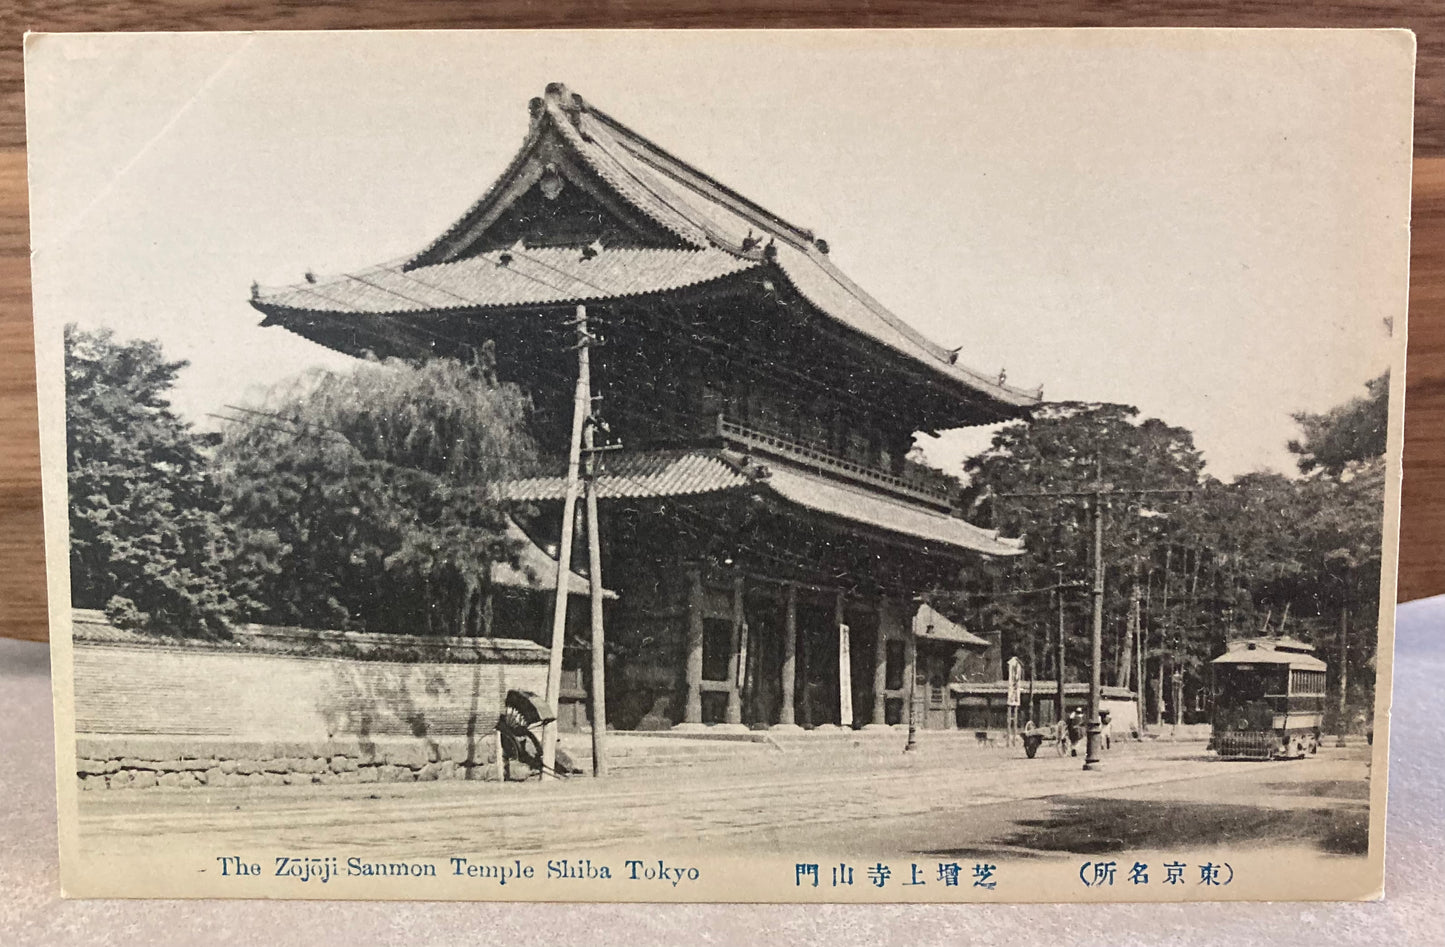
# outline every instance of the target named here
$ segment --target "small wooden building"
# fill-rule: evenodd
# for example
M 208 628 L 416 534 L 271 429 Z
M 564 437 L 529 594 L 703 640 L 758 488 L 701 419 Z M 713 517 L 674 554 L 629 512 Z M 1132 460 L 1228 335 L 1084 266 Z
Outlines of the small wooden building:
M 950 683 L 960 657 L 966 654 L 979 656 L 989 651 L 991 644 L 988 640 L 973 634 L 925 602 L 919 606 L 912 623 L 912 632 L 917 654 L 916 661 L 917 669 L 916 722 L 925 729 L 952 729 L 958 726 L 956 709 L 950 690 Z
M 957 725 L 960 729 L 1003 731 L 1007 729 L 1007 705 L 1008 683 L 1005 679 L 996 681 L 954 682 L 950 689 L 957 716 Z M 1057 683 L 1051 680 L 1026 681 L 1022 682 L 1019 718 L 1020 725 L 1030 721 L 1040 726 L 1048 726 L 1056 722 L 1056 705 Z M 1136 694 L 1128 688 L 1106 685 L 1101 688 L 1101 709 L 1109 712 L 1115 735 L 1122 735 L 1138 729 Z M 1078 708 L 1086 712 L 1089 704 L 1089 683 L 1067 683 L 1063 686 L 1066 715 L 1070 709 Z
M 951 587 L 980 556 L 1016 556 L 1022 544 L 962 520 L 946 479 L 907 459 L 916 435 L 1025 417 L 1040 397 L 959 365 L 957 355 L 922 336 L 836 269 L 825 241 L 741 196 L 556 83 L 533 102 L 522 148 L 485 195 L 429 246 L 402 262 L 252 293 L 266 321 L 343 352 L 405 357 L 463 356 L 491 342 L 500 375 L 527 388 L 536 403 L 535 436 L 558 459 L 538 476 L 500 486 L 505 497 L 537 509 L 557 529 L 576 374 L 573 322 L 581 305 L 600 344 L 591 353 L 596 412 L 621 449 L 601 455 L 596 483 L 601 505 L 604 573 L 619 596 L 609 615 L 609 722 L 620 728 L 666 725 L 842 726 L 901 721 L 909 670 L 930 668 L 938 639 L 916 633 L 916 605 L 932 589 Z

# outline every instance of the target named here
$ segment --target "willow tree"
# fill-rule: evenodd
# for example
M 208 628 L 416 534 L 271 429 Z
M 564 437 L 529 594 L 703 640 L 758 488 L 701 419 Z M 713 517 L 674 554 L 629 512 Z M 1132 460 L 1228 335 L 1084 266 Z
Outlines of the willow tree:
M 530 402 L 518 388 L 498 382 L 486 355 L 471 364 L 443 358 L 418 364 L 395 361 L 361 363 L 347 372 L 317 371 L 272 391 L 259 405 L 236 409 L 217 457 L 217 478 L 241 547 L 233 568 L 237 584 L 258 604 L 252 617 L 272 623 L 461 635 L 478 627 L 481 591 L 495 562 L 514 561 L 517 551 L 507 533 L 508 507 L 496 497 L 495 483 L 534 468 L 535 448 L 526 431 Z

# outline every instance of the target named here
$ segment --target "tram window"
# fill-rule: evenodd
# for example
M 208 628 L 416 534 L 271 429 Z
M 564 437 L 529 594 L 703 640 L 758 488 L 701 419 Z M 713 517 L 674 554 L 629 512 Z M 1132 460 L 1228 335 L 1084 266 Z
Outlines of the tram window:
M 1323 672 L 1302 670 L 1292 670 L 1291 675 L 1291 693 L 1299 695 L 1317 695 L 1325 693 L 1323 676 Z
M 1229 694 L 1232 698 L 1242 700 L 1257 700 L 1263 698 L 1266 693 L 1267 678 L 1256 669 L 1244 667 L 1237 667 L 1221 670 L 1216 675 L 1217 688 L 1220 692 Z

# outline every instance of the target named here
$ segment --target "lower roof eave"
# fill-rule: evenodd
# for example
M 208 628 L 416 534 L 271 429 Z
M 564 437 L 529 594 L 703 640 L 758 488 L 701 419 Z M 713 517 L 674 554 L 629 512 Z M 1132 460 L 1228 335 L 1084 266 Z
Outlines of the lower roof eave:
M 933 552 L 978 554 L 1001 557 L 1021 555 L 1025 551 L 1022 541 L 1002 537 L 995 531 L 975 526 L 957 517 L 932 511 L 879 493 L 839 482 L 798 469 L 770 462 L 766 474 L 758 480 L 759 488 L 788 504 L 828 518 L 862 527 L 874 534 Z
M 849 485 L 772 460 L 762 464 L 740 463 L 725 452 L 707 449 L 642 451 L 606 458 L 598 475 L 599 501 L 652 499 L 673 501 L 750 493 L 779 506 L 831 524 L 843 524 L 846 530 L 930 555 L 961 557 L 972 555 L 1017 556 L 1025 551 L 1021 540 L 1009 539 L 953 516 L 926 509 L 859 486 Z M 514 481 L 500 487 L 502 499 L 521 502 L 559 502 L 565 497 L 565 478 L 552 475 Z

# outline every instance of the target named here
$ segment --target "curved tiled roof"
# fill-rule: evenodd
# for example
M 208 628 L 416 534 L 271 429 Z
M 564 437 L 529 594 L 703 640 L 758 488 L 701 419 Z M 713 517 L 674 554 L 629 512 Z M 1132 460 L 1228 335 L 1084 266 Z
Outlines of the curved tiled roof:
M 764 483 L 772 491 L 791 503 L 818 512 L 918 540 L 1000 556 L 1020 555 L 1024 550 L 1022 541 L 1001 537 L 997 531 L 980 528 L 960 518 L 910 504 L 823 477 L 769 462 Z
M 811 232 L 787 222 L 681 160 L 556 83 L 532 104 L 533 122 L 526 141 L 502 177 L 443 235 L 409 260 L 345 276 L 255 292 L 252 303 L 274 322 L 305 329 L 289 313 L 323 318 L 597 300 L 663 292 L 701 284 L 756 267 L 771 266 L 820 314 L 927 369 L 929 376 L 992 402 L 1008 417 L 1041 402 L 1041 394 L 1007 386 L 999 380 L 956 363 L 956 355 L 918 332 L 841 273 Z M 678 240 L 684 249 L 596 249 L 585 261 L 577 249 L 528 247 L 478 253 L 469 248 L 467 234 L 508 190 L 503 185 L 536 160 L 543 139 L 556 141 L 629 206 Z
M 991 646 L 989 641 L 966 630 L 964 626 L 953 621 L 937 611 L 926 602 L 918 607 L 911 624 L 912 632 L 917 638 L 966 646 L 978 650 L 984 650 Z
M 771 256 L 798 291 L 821 312 L 945 376 L 1014 406 L 1030 406 L 1041 400 L 1037 395 L 1001 384 L 954 362 L 951 352 L 921 334 L 843 275 L 819 247 L 811 232 L 784 221 L 674 157 L 625 126 L 559 87 L 549 87 L 545 105 L 557 128 L 590 167 L 648 217 L 696 247 L 712 246 L 755 257 L 763 252 L 759 234 L 772 238 Z
M 603 500 L 689 496 L 752 487 L 804 510 L 926 543 L 1001 556 L 1019 555 L 1024 551 L 1022 540 L 1003 538 L 995 531 L 975 526 L 962 519 L 773 461 L 750 467 L 728 460 L 717 450 L 699 450 L 641 451 L 606 455 L 597 475 L 598 497 Z M 566 479 L 559 475 L 514 480 L 500 486 L 501 499 L 520 502 L 560 501 L 565 497 Z
M 489 567 L 492 585 L 515 588 L 536 592 L 554 592 L 556 588 L 558 559 L 536 544 L 509 516 L 506 527 L 506 535 L 517 547 L 517 563 L 495 562 Z M 567 590 L 570 595 L 585 596 L 590 595 L 590 579 L 573 569 L 568 575 Z M 614 599 L 618 596 L 613 590 L 604 588 L 603 598 Z
M 717 452 L 704 450 L 672 450 L 602 455 L 596 476 L 597 496 L 603 500 L 630 498 L 683 496 L 715 492 L 747 486 L 755 479 L 720 457 Z M 513 480 L 500 486 L 501 499 L 518 502 L 559 501 L 565 497 L 566 482 L 563 476 L 545 476 Z
M 710 282 L 755 267 L 758 263 L 714 249 L 594 249 L 585 254 L 574 248 L 518 248 L 488 252 L 452 262 L 413 268 L 399 262 L 352 274 L 275 289 L 258 289 L 257 301 L 268 307 L 317 312 L 362 313 L 404 313 L 595 300 L 646 295 Z

